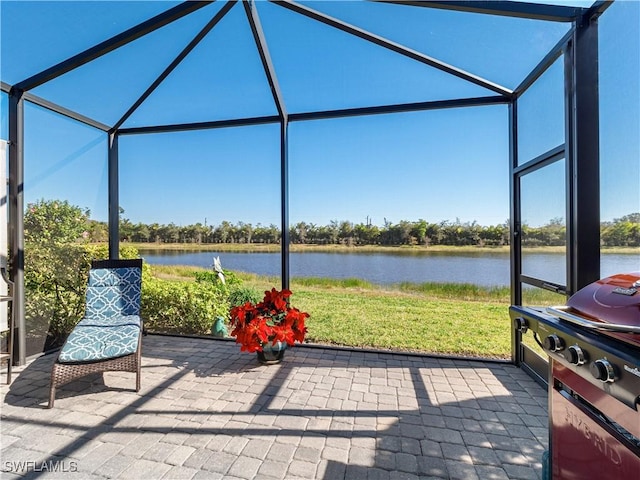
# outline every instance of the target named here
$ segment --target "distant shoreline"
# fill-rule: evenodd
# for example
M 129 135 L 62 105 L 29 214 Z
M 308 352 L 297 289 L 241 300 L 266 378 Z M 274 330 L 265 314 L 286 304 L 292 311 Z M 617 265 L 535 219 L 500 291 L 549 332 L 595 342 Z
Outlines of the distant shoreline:
M 364 246 L 326 245 L 310 245 L 292 244 L 289 248 L 290 252 L 301 253 L 307 252 L 328 253 L 391 253 L 408 254 L 449 253 L 453 254 L 472 253 L 500 253 L 509 254 L 510 246 L 493 247 L 436 245 L 432 246 L 390 246 L 368 245 Z M 122 242 L 123 246 L 133 246 L 139 250 L 152 251 L 170 250 L 175 251 L 208 252 L 206 251 L 216 252 L 279 253 L 281 249 L 279 244 L 245 244 L 231 243 L 221 244 L 169 243 L 148 243 Z M 602 247 L 601 254 L 619 254 L 640 255 L 640 247 Z M 524 249 L 523 251 L 541 253 L 565 253 L 565 247 L 559 246 L 543 246 Z

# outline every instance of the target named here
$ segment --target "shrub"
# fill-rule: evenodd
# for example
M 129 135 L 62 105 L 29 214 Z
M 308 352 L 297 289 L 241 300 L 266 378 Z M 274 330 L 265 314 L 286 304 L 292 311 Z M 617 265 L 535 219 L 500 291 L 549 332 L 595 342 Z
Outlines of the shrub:
M 230 308 L 243 305 L 248 302 L 255 304 L 261 301 L 262 297 L 259 291 L 255 288 L 249 286 L 237 285 L 231 288 L 229 292 L 229 302 Z
M 44 243 L 30 242 L 25 244 L 25 295 L 26 299 L 25 314 L 29 331 L 36 335 L 48 334 L 52 346 L 60 344 L 84 314 L 86 287 L 91 260 L 108 258 L 108 244 L 91 244 L 73 243 L 61 244 L 50 242 Z M 120 247 L 120 258 L 138 258 L 138 251 L 132 247 Z
M 63 201 L 56 200 L 48 201 L 42 200 L 28 206 L 25 216 L 25 264 L 26 322 L 31 335 L 40 336 L 47 332 L 49 347 L 59 346 L 84 315 L 86 287 L 91 260 L 108 258 L 108 245 L 82 243 L 88 236 L 90 212 Z M 165 332 L 188 334 L 208 334 L 217 316 L 228 318 L 229 308 L 229 290 L 242 282 L 233 272 L 225 271 L 225 285 L 219 280 L 216 272 L 203 272 L 196 274 L 196 282 L 168 282 L 152 277 L 150 266 L 145 263 L 143 267 L 143 278 L 141 315 L 148 329 Z M 134 247 L 122 246 L 120 250 L 120 258 L 139 258 L 138 252 Z
M 31 242 L 26 245 L 25 256 L 26 323 L 30 332 L 37 336 L 47 333 L 49 347 L 59 346 L 84 315 L 86 287 L 91 260 L 108 258 L 108 245 L 75 243 L 61 244 L 40 244 Z M 208 278 L 195 282 L 173 282 L 160 280 L 152 276 L 150 265 L 143 263 L 143 274 L 141 316 L 145 322 L 145 327 L 151 331 L 186 334 L 209 334 L 217 315 L 228 319 L 229 307 L 229 287 Z M 137 248 L 121 245 L 120 258 L 139 258 Z M 235 276 L 230 276 L 238 282 Z
M 241 284 L 242 280 L 238 278 L 236 274 L 232 271 L 224 270 L 223 271 L 225 277 L 225 281 L 224 285 L 220 280 L 217 271 L 207 270 L 205 271 L 199 271 L 194 274 L 196 281 L 201 283 L 206 282 L 221 286 L 225 285 L 228 287 Z
M 88 236 L 89 217 L 90 212 L 79 207 L 72 205 L 67 201 L 53 200 L 43 200 L 28 205 L 24 218 L 24 228 L 25 242 L 33 242 L 41 244 L 55 244 L 59 245 L 71 243 Z
M 229 305 L 226 291 L 209 282 L 175 282 L 165 281 L 144 273 L 143 279 L 141 315 L 148 330 L 158 332 L 203 335 L 209 334 L 212 326 L 217 316 L 228 317 Z

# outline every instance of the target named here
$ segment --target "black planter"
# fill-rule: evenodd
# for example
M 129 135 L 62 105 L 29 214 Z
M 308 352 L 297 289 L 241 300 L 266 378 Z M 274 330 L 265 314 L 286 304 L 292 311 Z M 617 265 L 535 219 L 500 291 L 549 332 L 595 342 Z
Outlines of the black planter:
M 270 343 L 263 345 L 263 350 L 256 352 L 258 360 L 261 364 L 269 365 L 273 364 L 277 364 L 281 362 L 284 356 L 287 345 L 286 343 L 276 342 L 275 346 Z

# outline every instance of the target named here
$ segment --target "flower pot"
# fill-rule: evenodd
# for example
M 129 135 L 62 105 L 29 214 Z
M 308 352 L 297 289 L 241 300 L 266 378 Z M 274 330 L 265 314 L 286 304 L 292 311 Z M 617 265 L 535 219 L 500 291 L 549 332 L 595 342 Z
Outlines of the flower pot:
M 259 362 L 266 365 L 277 364 L 281 362 L 284 356 L 287 344 L 282 342 L 278 342 L 274 345 L 270 342 L 263 345 L 262 351 L 256 351 L 257 357 Z

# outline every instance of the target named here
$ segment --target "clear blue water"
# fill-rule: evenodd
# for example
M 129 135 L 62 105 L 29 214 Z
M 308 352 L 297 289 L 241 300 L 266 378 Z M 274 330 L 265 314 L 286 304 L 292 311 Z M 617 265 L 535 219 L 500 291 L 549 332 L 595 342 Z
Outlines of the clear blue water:
M 358 278 L 382 285 L 404 282 L 440 282 L 469 283 L 485 286 L 509 286 L 510 259 L 508 254 L 483 252 L 475 254 L 456 255 L 446 254 L 413 255 L 354 253 L 290 253 L 290 277 Z M 141 251 L 141 255 L 151 264 L 211 267 L 215 256 L 219 256 L 223 267 L 230 270 L 250 272 L 262 275 L 277 276 L 281 275 L 281 258 L 279 253 L 257 253 Z M 526 254 L 523 260 L 523 274 L 558 283 L 565 284 L 565 264 L 563 254 Z M 601 276 L 605 277 L 616 273 L 640 271 L 640 255 L 605 254 L 601 258 Z

